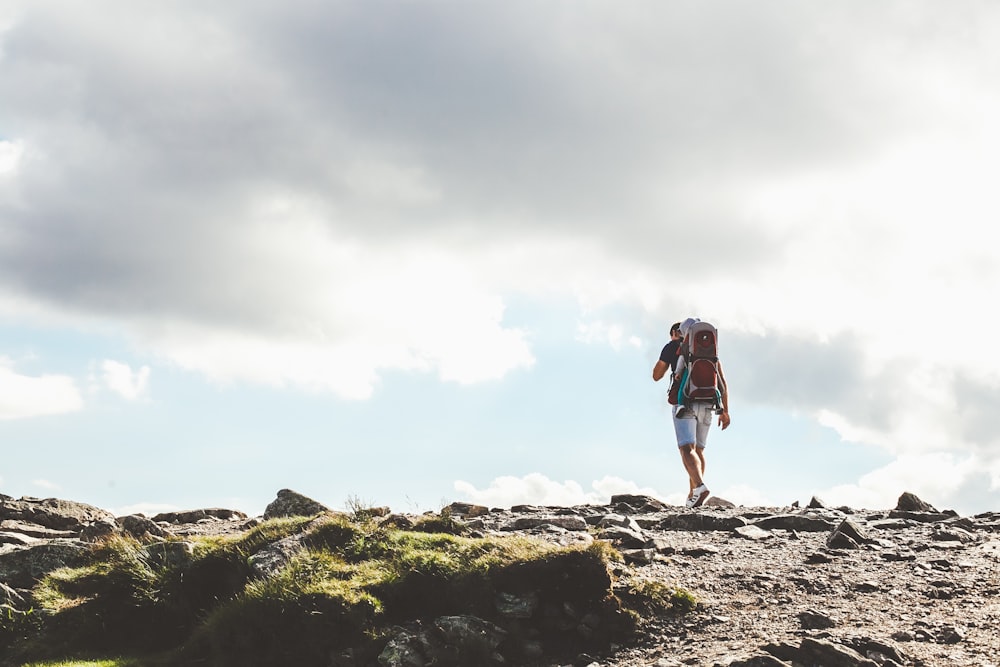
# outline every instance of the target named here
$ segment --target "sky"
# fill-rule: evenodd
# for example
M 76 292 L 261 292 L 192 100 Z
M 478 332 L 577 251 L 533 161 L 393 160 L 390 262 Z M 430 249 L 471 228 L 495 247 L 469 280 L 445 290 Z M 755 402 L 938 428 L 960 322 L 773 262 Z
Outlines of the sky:
M 675 444 L 664 384 L 650 375 L 672 323 L 691 316 L 715 323 L 730 392 L 732 427 L 709 435 L 706 480 L 714 495 L 748 506 L 784 506 L 818 497 L 828 504 L 885 510 L 905 491 L 964 515 L 1000 510 L 1000 356 L 995 296 L 1000 290 L 1000 6 L 986 0 L 809 3 L 798 0 L 476 2 L 187 0 L 165 3 L 0 0 L 0 494 L 59 497 L 125 514 L 223 506 L 256 515 L 285 487 L 336 508 L 362 504 L 422 513 L 458 501 L 488 505 L 605 503 L 616 493 L 643 493 L 681 505 L 689 487 Z

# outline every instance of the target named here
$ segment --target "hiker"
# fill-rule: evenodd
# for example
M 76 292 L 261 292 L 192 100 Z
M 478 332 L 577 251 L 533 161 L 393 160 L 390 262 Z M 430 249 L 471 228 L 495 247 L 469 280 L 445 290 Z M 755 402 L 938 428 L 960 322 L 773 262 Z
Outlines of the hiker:
M 668 367 L 672 377 L 676 370 L 679 353 L 679 349 L 682 338 L 680 332 L 681 322 L 676 322 L 671 327 L 669 332 L 670 340 L 663 348 L 660 355 L 659 360 L 654 367 L 653 372 L 653 377 L 654 381 L 658 381 L 666 374 Z
M 673 405 L 673 421 L 677 444 L 685 469 L 689 476 L 689 494 L 685 504 L 687 508 L 700 507 L 711 494 L 704 481 L 705 467 L 705 449 L 713 417 L 718 413 L 718 424 L 724 431 L 730 423 L 727 387 L 721 363 L 715 354 L 716 332 L 714 327 L 695 318 L 688 318 L 678 326 L 678 334 L 681 339 L 680 352 L 671 376 L 673 384 L 671 398 Z M 707 357 L 703 350 L 690 348 L 690 335 L 693 330 L 697 339 L 711 342 L 711 356 Z M 653 370 L 653 380 L 657 381 L 665 376 L 669 363 L 663 360 L 662 353 Z M 678 387 L 686 378 L 685 370 L 689 371 L 701 385 L 694 383 L 695 387 Z M 701 375 L 707 369 L 708 380 L 702 380 Z M 671 337 L 673 343 L 674 331 L 672 326 Z

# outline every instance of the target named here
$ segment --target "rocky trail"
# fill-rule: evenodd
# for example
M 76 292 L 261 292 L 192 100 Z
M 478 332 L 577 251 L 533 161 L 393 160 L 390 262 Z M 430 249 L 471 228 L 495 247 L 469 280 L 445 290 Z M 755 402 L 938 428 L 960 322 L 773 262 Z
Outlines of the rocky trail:
M 696 601 L 693 611 L 644 616 L 637 640 L 596 655 L 581 654 L 567 662 L 536 664 L 613 667 L 673 667 L 683 665 L 781 666 L 930 665 L 1000 666 L 1000 513 L 986 513 L 969 518 L 935 508 L 905 492 L 894 509 L 877 511 L 827 507 L 815 497 L 806 507 L 764 508 L 737 507 L 716 499 L 696 511 L 670 506 L 647 496 L 615 496 L 608 505 L 568 507 L 519 506 L 500 510 L 454 502 L 442 510 L 477 535 L 524 534 L 562 545 L 608 540 L 625 559 L 613 564 L 614 588 L 620 595 L 644 581 L 660 582 L 690 593 Z M 152 517 L 116 517 L 95 508 L 66 501 L 0 498 L 0 603 L 15 605 L 33 581 L 101 535 L 116 531 L 165 536 L 232 533 L 245 530 L 257 521 L 232 510 L 199 510 Z M 306 499 L 307 506 L 286 511 L 310 513 L 324 507 Z M 384 511 L 398 522 L 407 518 Z
M 491 531 L 518 529 L 565 543 L 582 537 L 566 519 L 576 517 L 601 528 L 596 537 L 612 541 L 624 555 L 628 564 L 619 569 L 619 586 L 643 578 L 666 582 L 691 592 L 699 602 L 692 613 L 646 619 L 639 643 L 591 661 L 603 667 L 671 667 L 683 665 L 917 665 L 954 665 L 987 667 L 1000 665 L 1000 513 L 961 518 L 953 512 L 939 512 L 911 494 L 904 494 L 893 511 L 870 511 L 827 507 L 815 498 L 808 507 L 768 508 L 734 507 L 722 500 L 694 511 L 664 505 L 649 497 L 617 496 L 608 507 L 563 508 L 550 522 L 544 519 L 553 509 L 524 507 L 491 512 L 474 526 Z

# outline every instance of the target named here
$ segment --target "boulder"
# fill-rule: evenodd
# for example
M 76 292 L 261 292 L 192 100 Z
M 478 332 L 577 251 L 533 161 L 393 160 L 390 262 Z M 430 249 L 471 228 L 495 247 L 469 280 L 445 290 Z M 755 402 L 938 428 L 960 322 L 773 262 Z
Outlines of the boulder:
M 929 512 L 933 513 L 938 511 L 934 507 L 922 500 L 914 494 L 909 492 L 903 492 L 900 496 L 897 502 L 896 510 L 906 512 Z
M 447 516 L 455 516 L 467 518 L 473 518 L 487 515 L 490 511 L 488 507 L 474 504 L 458 502 L 454 502 L 441 510 L 441 514 Z
M 515 520 L 512 527 L 513 530 L 525 530 L 549 525 L 554 526 L 570 531 L 585 531 L 589 528 L 587 522 L 582 518 L 578 516 L 542 516 L 538 517 L 522 517 Z
M 278 491 L 276 499 L 267 506 L 264 513 L 264 519 L 294 516 L 313 516 L 332 511 L 328 507 L 314 500 L 289 489 L 283 489 Z
M 274 574 L 287 564 L 296 554 L 302 551 L 304 547 L 303 543 L 305 535 L 300 533 L 290 536 L 269 544 L 252 555 L 246 560 L 256 578 L 262 579 Z
M 858 525 L 850 519 L 845 518 L 841 522 L 831 533 L 827 540 L 827 546 L 831 548 L 858 548 L 859 545 L 869 543 L 869 539 Z
M 12 520 L 0 521 L 0 532 L 11 533 L 38 539 L 73 538 L 77 536 L 77 531 L 69 530 L 56 530 L 35 524 Z
M 114 523 L 115 519 L 113 514 L 102 509 L 83 503 L 52 498 L 42 499 L 26 497 L 17 500 L 4 496 L 0 501 L 0 521 L 18 521 L 37 525 L 56 530 L 65 530 L 79 532 L 83 527 L 102 520 Z
M 120 533 L 121 529 L 116 520 L 106 520 L 102 519 L 85 526 L 81 529 L 79 537 L 82 541 L 92 543 L 100 542 Z
M 135 514 L 122 517 L 119 519 L 119 523 L 124 531 L 135 538 L 143 538 L 148 536 L 159 537 L 166 537 L 167 533 L 154 521 L 140 514 Z
M 155 523 L 186 524 L 191 524 L 206 520 L 212 519 L 226 521 L 237 519 L 246 519 L 247 515 L 240 511 L 223 508 L 206 508 L 201 509 L 166 512 L 155 515 L 151 520 Z
M 631 494 L 620 494 L 611 496 L 610 503 L 612 506 L 624 505 L 636 511 L 651 512 L 662 511 L 668 509 L 667 505 L 661 501 L 650 496 Z
M 769 530 L 780 529 L 791 531 L 810 532 L 821 532 L 833 529 L 836 524 L 831 520 L 817 516 L 804 514 L 779 514 L 754 521 L 753 525 Z
M 392 635 L 378 658 L 378 663 L 384 667 L 422 667 L 426 665 L 449 666 L 479 665 L 483 666 L 506 663 L 495 650 L 507 635 L 506 631 L 475 616 L 461 615 L 440 617 L 431 622 L 430 627 L 400 628 Z
M 808 665 L 827 665 L 839 667 L 878 667 L 878 663 L 863 656 L 852 648 L 823 639 L 816 639 L 807 637 L 802 640 L 799 650 L 797 661 Z
M 736 516 L 719 515 L 703 512 L 687 512 L 662 519 L 658 527 L 662 530 L 698 531 L 732 531 L 739 527 L 747 525 L 746 519 Z
M 74 567 L 82 564 L 88 552 L 88 546 L 79 540 L 59 540 L 35 545 L 0 554 L 0 581 L 13 588 L 22 589 L 29 589 L 43 577 L 50 572 L 61 567 Z

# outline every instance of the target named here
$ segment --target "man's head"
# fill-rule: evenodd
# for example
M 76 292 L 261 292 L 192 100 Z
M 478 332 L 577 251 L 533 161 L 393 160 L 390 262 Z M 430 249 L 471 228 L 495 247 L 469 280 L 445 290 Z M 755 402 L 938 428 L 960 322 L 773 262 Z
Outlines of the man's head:
M 680 329 L 680 322 L 676 322 L 671 326 L 670 331 L 670 335 L 671 339 L 677 338 L 681 338 Z

